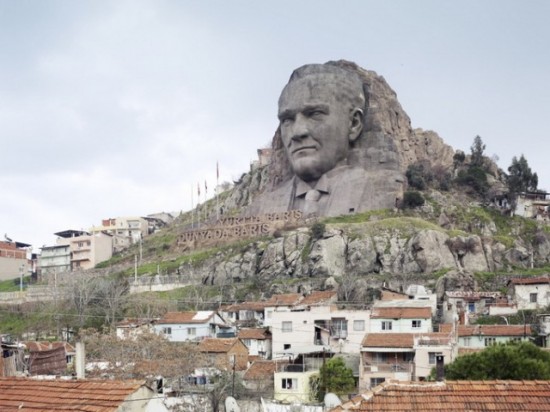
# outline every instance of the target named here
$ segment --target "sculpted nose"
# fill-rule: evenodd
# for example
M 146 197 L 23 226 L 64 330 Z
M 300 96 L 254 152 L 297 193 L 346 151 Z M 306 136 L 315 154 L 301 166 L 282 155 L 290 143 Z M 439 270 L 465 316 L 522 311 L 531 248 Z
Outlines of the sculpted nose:
M 301 140 L 305 138 L 310 134 L 308 129 L 306 120 L 302 114 L 298 114 L 295 119 L 293 123 L 291 128 L 290 135 L 292 140 Z

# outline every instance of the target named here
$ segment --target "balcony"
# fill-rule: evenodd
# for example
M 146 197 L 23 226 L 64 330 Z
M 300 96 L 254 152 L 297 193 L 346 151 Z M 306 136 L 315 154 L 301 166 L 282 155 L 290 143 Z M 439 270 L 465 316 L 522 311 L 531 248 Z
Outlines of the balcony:
M 407 373 L 412 374 L 413 370 L 413 363 L 399 363 L 392 362 L 394 363 L 388 363 L 368 364 L 364 366 L 364 371 L 367 373 L 371 372 L 372 373 L 378 372 L 389 373 Z

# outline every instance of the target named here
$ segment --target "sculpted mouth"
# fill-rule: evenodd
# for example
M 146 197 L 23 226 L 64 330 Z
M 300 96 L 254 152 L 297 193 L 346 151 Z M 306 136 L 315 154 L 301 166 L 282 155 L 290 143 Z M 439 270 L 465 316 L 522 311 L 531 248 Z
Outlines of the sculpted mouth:
M 292 154 L 296 154 L 302 152 L 300 151 L 309 150 L 316 150 L 316 146 L 312 146 L 314 145 L 310 146 L 301 146 L 296 148 L 291 151 Z

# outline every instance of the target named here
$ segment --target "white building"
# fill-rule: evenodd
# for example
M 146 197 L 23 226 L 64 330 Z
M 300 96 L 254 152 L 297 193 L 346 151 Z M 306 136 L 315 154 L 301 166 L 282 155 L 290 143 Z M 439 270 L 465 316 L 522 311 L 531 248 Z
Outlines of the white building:
M 225 323 L 223 319 L 214 311 L 189 311 L 187 312 L 167 312 L 162 318 L 158 320 L 154 326 L 154 330 L 158 333 L 164 335 L 170 342 L 199 341 L 205 338 L 228 337 L 234 336 L 234 329 Z
M 270 331 L 265 328 L 244 328 L 239 330 L 238 337 L 247 347 L 250 356 L 256 356 L 265 359 L 271 359 L 272 355 L 272 336 Z
M 518 310 L 534 310 L 544 308 L 550 304 L 550 277 L 546 276 L 541 277 L 536 277 L 514 278 L 508 282 L 509 294 L 513 300 L 517 305 Z
M 458 347 L 461 349 L 483 349 L 488 346 L 503 343 L 507 343 L 511 341 L 529 341 L 532 337 L 531 325 L 458 325 Z
M 273 354 L 274 358 L 286 353 L 304 350 L 307 351 L 316 348 L 321 351 L 325 348 L 336 353 L 358 353 L 360 345 L 369 325 L 369 311 L 363 310 L 338 309 L 334 304 L 324 306 L 313 306 L 308 309 L 285 311 L 276 311 L 272 313 Z
M 372 310 L 370 318 L 369 333 L 425 333 L 432 332 L 432 313 L 431 308 L 427 306 L 423 307 L 380 306 L 376 305 Z

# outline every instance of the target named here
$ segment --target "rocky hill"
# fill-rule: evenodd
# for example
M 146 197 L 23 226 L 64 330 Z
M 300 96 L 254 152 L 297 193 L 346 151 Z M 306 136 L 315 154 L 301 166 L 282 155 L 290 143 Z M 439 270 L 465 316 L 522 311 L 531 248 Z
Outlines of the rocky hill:
M 506 216 L 506 211 L 491 205 L 491 196 L 506 192 L 502 171 L 489 159 L 485 159 L 484 180 L 488 183 L 483 196 L 457 178 L 468 165 L 469 156 L 457 163 L 456 152 L 433 131 L 413 130 L 409 118 L 400 105 L 395 93 L 381 76 L 345 61 L 335 62 L 357 72 L 369 91 L 366 138 L 366 144 L 355 148 L 354 155 L 366 160 L 366 166 L 406 174 L 411 167 L 420 165 L 435 178 L 421 193 L 426 202 L 422 207 L 375 211 L 336 218 L 306 221 L 299 227 L 278 230 L 266 236 L 191 250 L 178 248 L 174 238 L 189 228 L 192 212 L 184 213 L 167 232 L 171 234 L 164 245 L 169 258 L 181 263 L 177 269 L 199 285 L 231 285 L 223 290 L 228 298 L 255 298 L 277 292 L 306 291 L 310 289 L 338 288 L 342 300 L 364 300 L 383 284 L 397 289 L 415 283 L 424 284 L 441 294 L 447 289 L 473 290 L 480 288 L 503 289 L 508 275 L 544 267 L 550 263 L 550 239 L 548 226 L 532 220 Z M 284 155 L 279 130 L 273 136 L 271 159 L 268 165 L 254 168 L 242 176 L 232 189 L 223 193 L 216 203 L 226 216 L 239 216 L 257 195 L 288 178 L 289 167 Z M 209 217 L 205 224 L 215 224 L 215 202 L 211 201 L 197 207 L 197 212 Z

